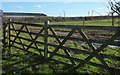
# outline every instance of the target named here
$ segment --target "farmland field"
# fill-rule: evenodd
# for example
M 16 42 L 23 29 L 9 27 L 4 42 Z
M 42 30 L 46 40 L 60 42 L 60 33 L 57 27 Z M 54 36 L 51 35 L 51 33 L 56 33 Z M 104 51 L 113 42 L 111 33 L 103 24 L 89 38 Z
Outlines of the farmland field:
M 83 25 L 84 23 L 84 26 L 89 26 L 87 25 L 94 26 L 112 26 L 112 20 L 110 19 L 103 19 L 99 20 L 88 20 L 83 22 L 82 20 L 78 20 L 74 21 L 75 20 L 68 21 L 68 20 L 61 22 L 57 21 L 59 22 L 51 21 L 50 24 L 54 24 L 67 25 Z M 114 26 L 120 26 L 120 22 L 119 24 L 120 19 L 116 18 L 115 20 L 114 18 Z M 45 24 L 42 22 L 43 23 L 39 22 L 41 23 L 37 22 L 36 24 Z
M 44 63 L 40 63 L 42 62 L 40 55 L 45 56 L 44 55 L 44 46 L 45 45 L 37 43 L 37 45 L 38 49 L 32 49 L 37 47 L 36 46 L 35 44 L 30 45 L 33 47 L 28 49 L 31 53 L 28 53 L 23 50 L 23 46 L 19 44 L 20 40 L 18 39 L 16 39 L 16 43 L 15 43 L 12 45 L 18 47 L 22 49 L 20 49 L 12 47 L 10 50 L 7 46 L 3 54 L 3 74 L 6 73 L 12 73 L 16 74 L 27 73 L 44 73 L 48 75 L 64 73 L 70 74 L 67 71 L 71 66 L 55 63 L 53 65 L 53 61 L 51 61 Z M 64 44 L 63 46 L 66 48 L 71 48 L 79 50 L 78 52 L 77 52 L 73 50 L 69 50 L 65 49 L 71 54 L 71 57 L 76 58 L 82 60 L 86 59 L 90 54 L 91 51 L 92 53 L 92 50 L 88 44 L 86 42 L 78 40 L 67 40 Z M 115 67 L 119 69 L 120 61 L 115 60 L 120 57 L 120 47 L 113 47 L 109 45 L 104 49 L 104 50 L 99 53 L 108 56 L 106 55 L 111 55 L 107 57 L 108 58 L 104 58 L 104 60 L 108 65 L 109 66 Z M 84 33 L 86 34 L 89 39 L 100 40 L 106 40 L 111 38 L 115 33 L 115 31 L 100 30 L 92 29 L 83 29 Z M 73 73 L 80 74 L 110 74 L 105 70 L 104 69 L 88 64 L 84 64 L 86 65 L 74 71 L 73 72 Z M 84 22 L 84 26 L 112 26 L 110 18 L 106 20 L 94 20 L 86 21 Z M 53 28 L 53 29 L 58 37 L 59 35 L 59 40 L 62 41 L 64 40 L 63 36 L 66 37 L 68 33 L 72 30 L 69 28 Z M 59 41 L 54 37 L 52 37 L 53 33 L 52 34 L 51 30 L 48 30 L 48 34 L 50 35 L 48 38 L 48 44 L 49 42 L 48 50 L 49 52 L 53 52 L 55 49 L 55 47 L 50 45 L 51 44 L 55 45 L 59 45 Z M 59 56 L 57 56 L 57 55 L 53 57 L 53 59 L 61 62 L 71 64 L 71 59 L 70 61 L 67 57 L 65 58 L 62 57 L 66 55 L 66 54 L 64 51 L 64 49 L 60 48 L 57 53 Z M 25 33 L 26 29 L 24 27 L 22 34 L 21 32 L 19 36 L 22 40 L 22 42 L 25 46 L 25 50 L 31 42 L 31 40 L 30 42 L 31 36 L 27 33 Z M 56 25 L 83 25 L 83 21 L 66 21 L 64 22 L 51 22 L 50 25 L 52 24 Z M 14 40 L 17 32 L 15 32 L 21 28 L 20 24 L 18 27 L 16 24 L 15 30 L 14 28 L 12 32 L 11 30 L 11 36 L 12 34 L 11 40 Z M 29 32 L 37 33 L 43 28 L 28 26 L 28 29 L 31 31 Z M 91 62 L 99 64 L 101 64 L 101 62 L 97 57 L 93 57 L 90 61 Z M 74 34 L 69 37 L 70 39 L 71 37 L 78 38 L 82 38 L 82 36 L 76 31 Z M 40 37 L 36 39 L 36 40 L 40 42 L 44 42 L 44 37 L 41 35 Z M 95 44 L 93 45 L 97 48 L 102 45 L 100 45 Z M 119 22 L 115 23 L 115 26 L 119 26 Z M 35 38 L 35 36 L 36 35 L 32 34 L 32 38 Z M 116 59 L 115 59 L 111 57 L 110 56 L 115 56 Z M 48 53 L 48 58 L 51 54 L 52 53 Z M 80 53 L 81 49 L 84 52 L 82 53 Z M 79 64 L 79 61 L 77 61 L 76 64 Z M 42 23 L 35 23 L 38 24 L 44 24 Z M 41 55 L 39 51 L 41 50 Z M 26 38 L 26 39 L 22 39 L 22 38 Z M 85 52 L 89 52 L 87 53 L 83 53 Z M 43 34 L 44 32 L 40 33 Z M 120 39 L 120 37 L 117 38 Z M 26 40 L 27 38 L 29 40 Z M 61 56 L 60 58 L 60 54 Z M 110 58 L 112 59 L 109 59 Z

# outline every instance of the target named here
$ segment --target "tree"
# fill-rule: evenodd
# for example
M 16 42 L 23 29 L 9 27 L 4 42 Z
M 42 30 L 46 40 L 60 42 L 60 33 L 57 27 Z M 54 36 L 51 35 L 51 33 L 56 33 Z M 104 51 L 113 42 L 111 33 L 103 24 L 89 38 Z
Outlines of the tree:
M 120 14 L 120 1 L 113 0 L 115 1 L 108 0 L 110 7 L 113 12 L 118 14 L 119 16 Z
M 120 19 L 120 1 L 112 0 L 113 1 L 109 0 L 108 1 L 110 8 L 111 12 L 110 12 L 112 15 L 112 26 L 114 26 L 114 13 L 116 13 L 119 17 Z M 118 21 L 118 23 L 119 23 L 119 22 Z

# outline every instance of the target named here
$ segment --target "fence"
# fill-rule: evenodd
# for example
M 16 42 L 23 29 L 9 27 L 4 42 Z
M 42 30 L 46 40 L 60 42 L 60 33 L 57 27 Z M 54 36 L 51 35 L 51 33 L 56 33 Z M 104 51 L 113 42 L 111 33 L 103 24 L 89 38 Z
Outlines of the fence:
M 118 66 L 112 66 L 104 59 L 108 59 L 120 62 L 120 58 L 119 54 L 117 55 L 106 54 L 108 50 L 105 49 L 110 45 L 119 46 L 120 44 L 120 27 L 104 26 L 87 26 L 69 25 L 52 25 L 47 23 L 46 21 L 44 25 L 40 24 L 36 24 L 22 23 L 12 21 L 8 20 L 10 21 L 4 23 L 4 28 L 3 26 L 4 34 L 4 41 L 3 39 L 4 46 L 8 45 L 9 49 L 7 52 L 10 54 L 11 54 L 11 47 L 13 47 L 22 50 L 26 52 L 33 53 L 41 57 L 42 62 L 51 63 L 59 63 L 64 64 L 67 66 L 71 66 L 71 69 L 70 67 L 69 71 L 77 69 L 87 64 L 98 67 L 102 68 L 112 73 L 113 72 L 119 72 L 120 70 L 119 68 L 119 64 L 115 64 L 118 65 Z M 94 58 L 95 58 L 100 62 L 98 63 L 90 60 Z M 87 46 L 82 46 L 82 45 L 86 45 Z M 99 36 L 95 36 L 98 35 L 99 33 Z M 33 48 L 34 50 L 34 51 L 32 50 Z

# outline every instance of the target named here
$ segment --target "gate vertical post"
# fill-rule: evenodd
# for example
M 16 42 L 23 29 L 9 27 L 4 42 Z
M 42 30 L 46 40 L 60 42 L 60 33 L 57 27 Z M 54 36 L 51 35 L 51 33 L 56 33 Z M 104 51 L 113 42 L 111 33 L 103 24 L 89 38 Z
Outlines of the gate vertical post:
M 4 32 L 4 28 L 3 21 L 3 10 L 0 10 L 0 35 L 1 33 L 0 38 L 0 46 L 2 46 L 2 42 L 3 44 L 3 49 L 4 47 L 4 33 L 1 32 Z M 3 37 L 2 38 L 2 36 L 3 36 Z M 1 48 L 0 49 L 1 51 Z
M 48 43 L 47 45 L 48 41 L 48 27 L 49 21 L 46 21 L 44 24 L 44 54 L 45 62 L 47 60 L 47 56 L 48 48 Z
M 2 39 L 3 45 L 3 53 L 5 51 L 6 45 L 6 38 L 7 40 L 6 35 L 6 31 L 7 23 L 5 23 L 7 22 L 3 23 L 3 41 Z
M 10 45 L 11 41 L 10 43 L 11 37 L 10 38 L 11 33 L 10 28 L 11 23 L 11 19 L 9 19 L 8 22 L 8 31 L 9 37 L 8 35 L 9 40 L 8 38 L 8 43 L 9 47 L 8 54 L 11 54 Z

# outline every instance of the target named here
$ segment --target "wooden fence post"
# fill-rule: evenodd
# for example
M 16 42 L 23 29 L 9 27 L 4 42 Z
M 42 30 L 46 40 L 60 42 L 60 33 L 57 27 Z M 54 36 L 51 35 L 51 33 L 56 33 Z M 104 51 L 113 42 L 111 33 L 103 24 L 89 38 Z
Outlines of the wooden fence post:
M 118 26 L 120 26 L 120 13 L 118 16 Z
M 47 59 L 47 55 L 48 47 L 47 42 L 48 44 L 48 27 L 49 21 L 46 21 L 44 24 L 44 52 L 45 62 Z
M 112 26 L 114 26 L 114 12 L 112 12 Z
M 82 18 L 83 22 L 83 27 L 85 24 L 85 17 Z

